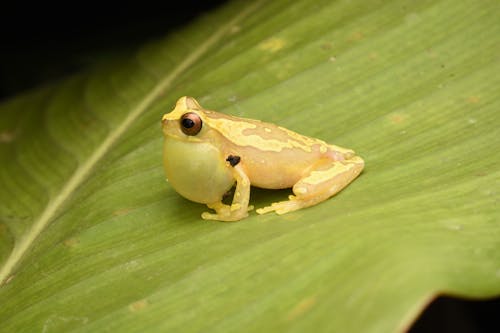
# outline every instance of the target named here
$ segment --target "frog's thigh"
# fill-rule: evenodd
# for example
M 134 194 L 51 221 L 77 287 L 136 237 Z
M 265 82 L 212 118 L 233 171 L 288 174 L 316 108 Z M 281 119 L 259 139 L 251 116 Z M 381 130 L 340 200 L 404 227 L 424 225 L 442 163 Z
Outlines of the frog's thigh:
M 359 175 L 364 166 L 363 160 L 356 156 L 352 158 L 344 161 L 339 161 L 323 160 L 317 163 L 308 175 L 298 181 L 293 187 L 293 194 L 288 198 L 291 200 L 274 203 L 270 206 L 257 210 L 257 213 L 262 214 L 275 210 L 277 214 L 282 214 L 314 205 L 327 199 L 340 191 Z

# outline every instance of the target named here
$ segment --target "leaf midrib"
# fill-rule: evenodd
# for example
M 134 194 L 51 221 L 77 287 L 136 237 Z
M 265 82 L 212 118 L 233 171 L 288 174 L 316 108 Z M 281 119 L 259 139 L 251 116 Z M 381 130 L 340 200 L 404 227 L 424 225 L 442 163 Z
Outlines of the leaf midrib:
M 64 185 L 56 196 L 50 199 L 42 213 L 38 217 L 15 245 L 9 256 L 0 270 L 0 286 L 8 281 L 13 270 L 17 266 L 36 239 L 45 229 L 50 223 L 57 212 L 89 175 L 94 168 L 134 122 L 155 100 L 159 98 L 166 89 L 171 86 L 175 79 L 176 79 L 199 59 L 215 44 L 224 36 L 229 29 L 243 19 L 260 6 L 262 0 L 251 4 L 235 16 L 227 23 L 220 28 L 203 43 L 199 47 L 195 49 L 176 67 L 169 73 L 164 76 L 152 89 L 128 114 L 121 123 L 117 124 L 97 148 L 75 171 Z

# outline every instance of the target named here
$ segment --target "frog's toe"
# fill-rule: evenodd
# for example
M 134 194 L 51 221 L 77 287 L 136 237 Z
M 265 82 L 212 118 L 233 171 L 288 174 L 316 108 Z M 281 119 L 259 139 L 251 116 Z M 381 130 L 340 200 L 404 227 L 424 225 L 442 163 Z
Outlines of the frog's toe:
M 294 200 L 291 197 L 291 200 L 287 201 L 283 201 L 274 203 L 269 206 L 257 209 L 256 212 L 259 214 L 265 214 L 269 212 L 275 211 L 277 213 L 276 214 L 280 215 L 293 211 L 297 210 L 303 207 L 303 206 L 300 201 Z
M 203 218 L 201 219 L 208 220 L 220 220 L 220 219 L 218 215 L 219 214 L 214 214 L 207 212 L 203 212 L 201 216 Z
M 268 207 L 259 208 L 255 211 L 259 214 L 264 214 L 268 213 L 275 210 L 274 209 L 272 206 L 266 206 Z
M 247 212 L 237 211 L 238 212 L 222 211 L 224 212 L 217 211 L 217 213 L 215 214 L 208 212 L 203 212 L 201 216 L 203 220 L 214 220 L 218 221 L 231 222 L 240 220 L 247 217 L 248 213 Z

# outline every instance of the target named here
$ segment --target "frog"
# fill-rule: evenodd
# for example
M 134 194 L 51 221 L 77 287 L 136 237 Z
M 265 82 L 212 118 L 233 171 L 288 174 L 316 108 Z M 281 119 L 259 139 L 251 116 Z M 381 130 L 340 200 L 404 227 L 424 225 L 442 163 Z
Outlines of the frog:
M 176 192 L 188 200 L 206 205 L 212 212 L 202 212 L 201 219 L 231 222 L 238 221 L 249 216 L 248 212 L 255 208 L 249 204 L 251 187 L 273 190 L 291 188 L 293 193 L 287 200 L 279 201 L 255 210 L 259 215 L 273 212 L 280 215 L 315 205 L 326 200 L 339 192 L 360 175 L 364 167 L 364 160 L 352 150 L 328 143 L 319 139 L 306 136 L 280 126 L 258 120 L 234 116 L 203 108 L 194 97 L 184 96 L 178 99 L 173 110 L 163 115 L 161 122 L 164 139 L 163 148 L 163 163 L 166 179 Z M 233 196 L 231 202 L 226 198 L 228 193 Z

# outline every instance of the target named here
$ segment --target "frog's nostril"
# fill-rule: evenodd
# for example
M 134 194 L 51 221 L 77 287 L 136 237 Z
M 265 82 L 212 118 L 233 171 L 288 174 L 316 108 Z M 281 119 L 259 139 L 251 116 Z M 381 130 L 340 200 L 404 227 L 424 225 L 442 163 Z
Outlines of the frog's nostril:
M 165 126 L 167 124 L 168 120 L 165 118 L 164 117 L 161 121 L 162 126 Z

